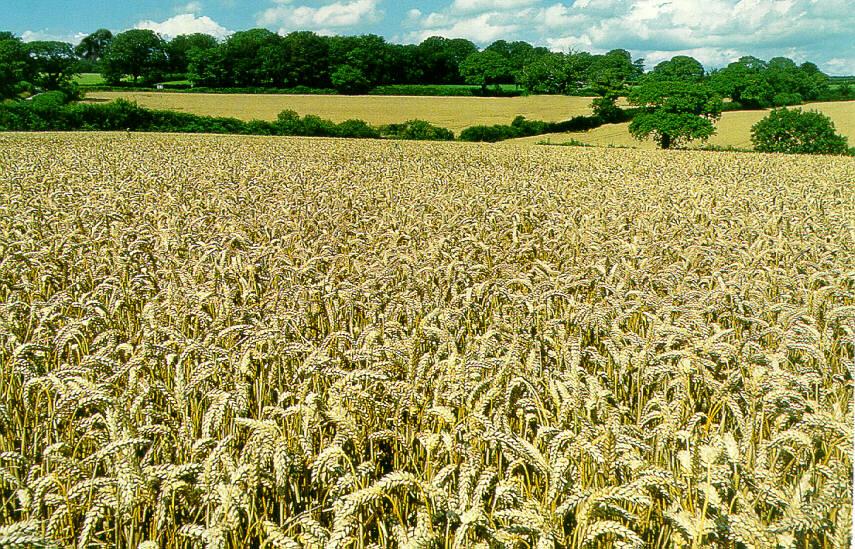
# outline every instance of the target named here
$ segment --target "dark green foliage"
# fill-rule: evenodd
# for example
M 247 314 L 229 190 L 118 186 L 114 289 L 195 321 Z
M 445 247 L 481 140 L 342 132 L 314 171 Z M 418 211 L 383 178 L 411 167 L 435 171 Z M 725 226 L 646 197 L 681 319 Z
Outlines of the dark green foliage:
M 168 58 L 168 70 L 174 73 L 187 73 L 191 59 L 192 53 L 204 52 L 218 48 L 218 41 L 212 36 L 201 33 L 194 33 L 187 35 L 180 35 L 175 37 L 168 43 L 166 47 Z
M 30 90 L 35 75 L 34 66 L 30 58 L 26 47 L 21 40 L 10 33 L 0 33 L 0 100 L 11 98 Z
M 349 65 L 342 65 L 335 70 L 331 76 L 331 81 L 334 88 L 341 93 L 346 94 L 362 94 L 368 91 L 372 87 L 368 79 L 360 69 Z
M 382 133 L 362 120 L 352 119 L 339 123 L 336 128 L 336 134 L 338 137 L 359 138 L 380 138 Z
M 528 120 L 521 116 L 517 116 L 510 125 L 494 125 L 490 126 L 480 125 L 467 128 L 461 132 L 459 139 L 463 141 L 494 142 L 549 133 L 573 132 L 588 131 L 608 122 L 599 116 L 576 116 L 566 121 L 556 122 L 549 122 Z M 627 121 L 632 115 L 632 111 L 622 111 L 616 121 Z
M 430 124 L 429 122 L 422 120 L 410 120 L 400 124 L 392 124 L 381 127 L 381 131 L 384 136 L 398 139 L 413 140 L 448 141 L 454 139 L 454 134 L 450 130 Z
M 111 31 L 107 29 L 98 29 L 98 30 L 83 38 L 79 44 L 75 48 L 75 54 L 80 58 L 95 64 L 101 61 L 108 48 L 113 39 L 113 35 Z
M 700 62 L 689 56 L 678 55 L 669 60 L 657 64 L 647 78 L 664 81 L 675 81 L 700 82 L 704 77 L 704 67 Z
M 765 118 L 754 125 L 751 130 L 752 143 L 758 152 L 767 152 L 806 154 L 849 154 L 847 138 L 835 133 L 835 126 L 830 118 L 819 112 L 785 108 L 774 110 Z
M 624 111 L 616 105 L 616 101 L 619 95 L 615 92 L 607 92 L 602 96 L 594 99 L 591 105 L 593 114 L 610 123 L 623 121 Z
M 491 50 L 472 53 L 460 64 L 459 70 L 464 81 L 468 84 L 480 86 L 485 91 L 488 85 L 513 82 L 512 69 L 507 59 L 495 51 Z
M 116 83 L 126 76 L 131 76 L 135 84 L 140 78 L 147 82 L 154 81 L 166 68 L 167 59 L 166 44 L 157 34 L 150 30 L 134 29 L 116 35 L 112 40 L 102 60 L 102 74 L 109 83 Z
M 349 120 L 339 124 L 310 115 L 301 118 L 292 111 L 283 111 L 275 122 L 255 121 L 246 122 L 231 118 L 201 116 L 171 111 L 148 110 L 128 101 L 120 100 L 105 104 L 63 104 L 62 92 L 51 92 L 34 97 L 32 101 L 23 101 L 0 105 L 0 131 L 121 131 L 236 134 L 253 135 L 306 136 L 364 138 L 379 138 L 380 134 L 378 130 L 359 120 Z
M 713 72 L 709 79 L 709 85 L 722 96 L 726 96 L 748 108 L 764 108 L 777 104 L 794 104 L 795 95 L 799 95 L 802 100 L 813 100 L 822 98 L 829 90 L 829 78 L 812 63 L 804 63 L 798 67 L 792 60 L 782 57 L 777 57 L 766 62 L 754 57 L 746 56 L 720 70 Z
M 796 105 L 800 105 L 803 101 L 803 99 L 801 95 L 797 93 L 779 93 L 773 97 L 772 104 L 776 107 L 780 107 Z
M 37 109 L 56 109 L 68 103 L 68 96 L 62 91 L 55 90 L 46 92 L 33 96 L 29 101 L 30 107 Z
M 77 58 L 71 45 L 67 43 L 55 41 L 35 41 L 27 44 L 27 48 L 35 73 L 35 82 L 41 89 L 54 90 L 69 89 L 71 85 L 71 79 L 75 72 Z
M 630 103 L 640 107 L 640 112 L 635 115 L 629 127 L 630 133 L 638 139 L 645 139 L 652 136 L 659 146 L 664 149 L 685 144 L 686 142 L 697 139 L 705 140 L 715 132 L 713 121 L 720 117 L 722 109 L 722 102 L 719 96 L 706 86 L 680 81 L 661 81 L 649 80 L 633 90 L 629 96 Z

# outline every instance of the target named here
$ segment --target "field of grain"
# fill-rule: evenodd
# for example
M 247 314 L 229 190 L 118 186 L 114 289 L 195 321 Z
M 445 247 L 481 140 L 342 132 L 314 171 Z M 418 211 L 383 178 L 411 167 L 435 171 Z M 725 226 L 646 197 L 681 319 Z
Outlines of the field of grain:
M 514 140 L 520 143 L 536 143 L 542 141 L 557 143 L 567 142 L 573 139 L 585 143 L 598 146 L 632 147 L 649 150 L 657 147 L 652 140 L 642 141 L 635 140 L 628 131 L 629 123 L 605 125 L 587 132 L 557 133 Z M 751 126 L 768 115 L 768 111 L 734 111 L 723 113 L 721 119 L 716 123 L 717 133 L 707 141 L 708 145 L 751 149 Z M 844 101 L 807 104 L 796 108 L 821 111 L 834 121 L 837 133 L 847 137 L 851 146 L 855 146 L 855 101 Z M 699 142 L 692 146 L 700 146 Z
M 88 101 L 109 101 L 122 98 L 134 101 L 146 108 L 172 110 L 200 115 L 233 117 L 245 120 L 274 120 L 281 111 L 291 109 L 302 115 L 314 114 L 338 123 L 350 119 L 361 119 L 373 125 L 397 123 L 412 119 L 422 119 L 457 132 L 467 127 L 475 125 L 509 124 L 518 114 L 530 119 L 550 121 L 562 121 L 577 115 L 589 115 L 591 98 L 559 96 L 535 96 L 504 98 L 458 97 L 370 96 L 251 94 L 203 94 L 148 92 L 92 92 L 87 94 Z
M 341 140 L 104 134 L 5 135 L 0 143 L 0 546 L 237 547 L 753 547 L 846 548 L 851 541 L 855 295 L 855 161 L 846 158 Z

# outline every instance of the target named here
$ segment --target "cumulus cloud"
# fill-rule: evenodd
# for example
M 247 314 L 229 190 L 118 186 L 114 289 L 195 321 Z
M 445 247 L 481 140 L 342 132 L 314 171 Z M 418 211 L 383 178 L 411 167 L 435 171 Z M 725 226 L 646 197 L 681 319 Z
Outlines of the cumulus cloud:
M 506 10 L 514 10 L 532 6 L 538 4 L 540 0 L 454 0 L 451 7 L 453 11 L 465 13 L 471 13 L 494 12 Z
M 21 33 L 21 39 L 23 42 L 44 41 L 56 41 L 69 43 L 75 45 L 79 43 L 87 34 L 82 32 L 58 34 L 50 32 L 46 30 L 36 31 L 28 30 Z
M 203 6 L 201 2 L 197 1 L 193 1 L 174 7 L 174 12 L 180 14 L 187 14 L 185 13 L 198 14 L 203 10 Z
M 161 22 L 157 22 L 150 20 L 141 21 L 136 24 L 134 28 L 152 30 L 163 36 L 173 37 L 185 34 L 202 33 L 210 35 L 222 39 L 233 33 L 207 16 L 197 16 L 192 13 L 183 13 L 175 16 Z
M 743 55 L 751 54 L 767 58 L 778 55 L 787 55 L 797 61 L 811 59 L 827 71 L 837 74 L 855 72 L 851 68 L 855 63 L 855 46 L 851 29 L 855 27 L 855 13 L 849 0 L 574 0 L 450 0 L 444 8 L 406 21 L 417 28 L 408 37 L 415 39 L 433 34 L 468 38 L 483 45 L 495 39 L 522 39 L 558 50 L 579 49 L 595 52 L 624 48 L 645 59 L 648 66 L 678 54 L 694 56 L 708 67 L 720 67 Z
M 292 5 L 289 0 L 278 0 L 278 6 L 272 7 L 259 14 L 257 21 L 260 25 L 271 26 L 278 26 L 281 33 L 297 30 L 315 30 L 331 32 L 337 29 L 345 29 L 367 24 L 372 24 L 382 19 L 382 12 L 379 8 L 379 0 L 342 0 L 316 7 L 301 5 Z

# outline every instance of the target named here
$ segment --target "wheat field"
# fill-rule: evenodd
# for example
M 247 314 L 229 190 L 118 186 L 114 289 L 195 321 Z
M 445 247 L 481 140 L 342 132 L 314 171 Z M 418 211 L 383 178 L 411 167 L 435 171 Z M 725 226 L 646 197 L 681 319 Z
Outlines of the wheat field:
M 505 98 L 459 97 L 304 95 L 260 94 L 209 94 L 154 92 L 88 92 L 86 101 L 104 102 L 121 98 L 136 102 L 142 107 L 177 111 L 201 115 L 230 117 L 246 120 L 274 120 L 282 110 L 293 110 L 302 115 L 317 115 L 338 123 L 350 119 L 359 119 L 373 125 L 400 123 L 413 119 L 422 119 L 458 133 L 465 128 L 476 125 L 509 124 L 518 114 L 534 120 L 561 121 L 577 115 L 591 115 L 591 98 L 548 95 Z
M 105 134 L 0 135 L 0 547 L 359 547 L 847 548 L 851 540 L 855 302 L 855 161 L 847 158 L 313 139 Z

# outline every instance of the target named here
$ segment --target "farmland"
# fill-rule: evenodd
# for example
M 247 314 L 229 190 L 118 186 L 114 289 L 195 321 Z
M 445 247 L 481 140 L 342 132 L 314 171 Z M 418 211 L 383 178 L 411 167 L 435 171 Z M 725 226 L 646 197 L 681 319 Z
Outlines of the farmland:
M 629 123 L 605 125 L 586 132 L 560 133 L 517 139 L 521 143 L 534 143 L 545 141 L 556 143 L 566 142 L 574 139 L 580 142 L 597 146 L 612 146 L 651 149 L 657 147 L 653 141 L 639 141 L 633 138 L 628 129 Z M 769 114 L 767 110 L 724 112 L 720 120 L 716 122 L 717 133 L 708 140 L 707 145 L 752 149 L 751 136 L 751 126 Z M 795 107 L 805 110 L 816 110 L 830 117 L 835 124 L 837 133 L 848 137 L 850 145 L 855 145 L 855 101 L 814 103 Z
M 560 121 L 576 115 L 589 115 L 591 98 L 560 96 L 534 96 L 507 98 L 454 97 L 282 95 L 270 94 L 200 94 L 149 92 L 92 92 L 86 95 L 88 100 L 107 101 L 122 98 L 135 101 L 141 106 L 154 109 L 174 110 L 200 115 L 235 117 L 244 120 L 275 120 L 280 111 L 291 109 L 302 115 L 317 115 L 339 123 L 349 119 L 359 119 L 373 125 L 398 123 L 413 119 L 422 119 L 456 132 L 473 125 L 507 124 L 519 114 L 533 120 Z
M 54 542 L 62 546 L 351 547 L 848 547 L 851 538 L 855 295 L 855 162 L 850 158 L 429 143 L 217 136 L 127 135 L 123 134 L 2 134 L 0 148 L 0 543 Z

